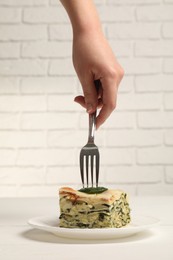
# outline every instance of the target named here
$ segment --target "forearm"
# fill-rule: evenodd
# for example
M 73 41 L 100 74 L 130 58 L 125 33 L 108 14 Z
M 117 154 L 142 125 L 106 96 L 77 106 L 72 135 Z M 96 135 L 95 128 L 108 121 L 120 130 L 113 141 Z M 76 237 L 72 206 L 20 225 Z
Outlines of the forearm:
M 87 32 L 96 31 L 102 31 L 100 22 L 95 6 L 92 0 L 60 0 L 67 12 L 72 24 L 74 34 L 87 31 Z

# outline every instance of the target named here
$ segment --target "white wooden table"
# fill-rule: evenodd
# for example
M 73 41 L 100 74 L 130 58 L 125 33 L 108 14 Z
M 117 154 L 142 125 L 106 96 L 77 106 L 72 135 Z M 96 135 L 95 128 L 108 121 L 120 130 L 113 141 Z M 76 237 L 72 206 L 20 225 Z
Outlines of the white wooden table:
M 25 198 L 12 198 L 0 199 L 0 259 L 3 260 L 76 260 L 83 260 L 96 259 L 100 260 L 115 259 L 123 260 L 127 259 L 134 260 L 150 260 L 154 259 L 161 260 L 173 260 L 173 197 L 133 197 L 130 202 L 133 214 L 149 215 L 161 219 L 161 225 L 150 230 L 127 238 L 123 238 L 115 240 L 99 241 L 73 240 L 57 237 L 50 233 L 32 228 L 27 224 L 28 219 L 38 216 L 47 215 L 58 215 L 58 199 L 52 198 Z

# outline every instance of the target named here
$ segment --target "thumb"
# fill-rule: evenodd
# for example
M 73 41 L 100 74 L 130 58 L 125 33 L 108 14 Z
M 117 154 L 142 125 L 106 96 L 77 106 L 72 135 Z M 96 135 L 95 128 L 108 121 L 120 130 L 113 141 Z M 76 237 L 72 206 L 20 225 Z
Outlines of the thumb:
M 96 89 L 93 78 L 89 79 L 85 80 L 87 81 L 83 81 L 81 82 L 83 90 L 85 103 L 85 106 L 88 113 L 92 113 L 95 112 L 96 109 L 98 104 L 98 98 Z

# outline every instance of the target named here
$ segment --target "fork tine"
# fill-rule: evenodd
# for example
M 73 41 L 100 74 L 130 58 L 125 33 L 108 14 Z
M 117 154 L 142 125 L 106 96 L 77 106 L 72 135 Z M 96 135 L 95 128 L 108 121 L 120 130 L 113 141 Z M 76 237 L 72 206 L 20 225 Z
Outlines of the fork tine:
M 83 156 L 81 152 L 80 155 L 80 168 L 81 178 L 83 186 L 84 188 L 84 177 L 83 164 Z
M 95 156 L 91 155 L 91 176 L 92 188 L 93 186 L 93 161 L 94 157 Z
M 88 188 L 88 182 L 89 184 L 88 179 L 88 166 L 89 162 L 88 155 L 86 155 L 86 174 L 87 186 Z
M 98 187 L 99 171 L 99 154 L 96 154 L 96 187 Z

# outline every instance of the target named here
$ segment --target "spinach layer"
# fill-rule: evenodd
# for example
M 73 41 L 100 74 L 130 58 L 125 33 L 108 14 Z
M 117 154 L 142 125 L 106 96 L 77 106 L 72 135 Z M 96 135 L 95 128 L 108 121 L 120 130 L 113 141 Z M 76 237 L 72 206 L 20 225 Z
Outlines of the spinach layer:
M 78 191 L 83 192 L 89 194 L 98 194 L 103 192 L 109 189 L 106 188 L 104 187 L 86 187 L 88 188 L 83 188 Z

